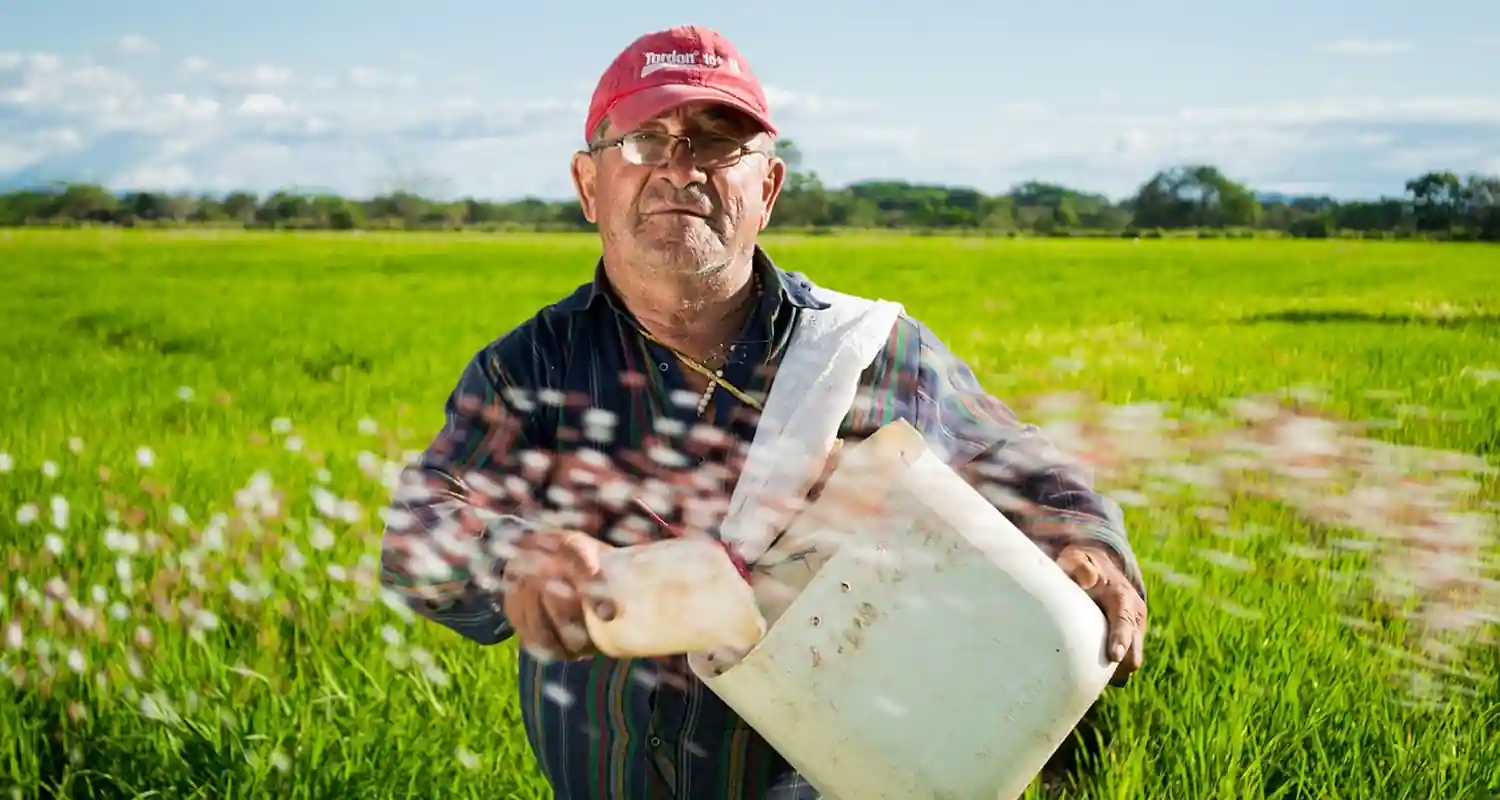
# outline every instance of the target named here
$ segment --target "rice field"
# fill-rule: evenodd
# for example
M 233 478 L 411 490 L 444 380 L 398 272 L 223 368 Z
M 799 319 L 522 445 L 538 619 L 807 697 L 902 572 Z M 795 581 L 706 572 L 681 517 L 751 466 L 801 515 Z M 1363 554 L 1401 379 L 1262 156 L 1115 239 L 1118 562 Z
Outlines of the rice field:
M 403 459 L 426 444 L 459 371 L 476 349 L 591 276 L 598 247 L 591 237 L 0 230 L 0 753 L 0 787 L 17 797 L 544 798 L 513 702 L 514 643 L 485 649 L 402 613 L 378 591 L 379 511 Z M 1086 798 L 1500 798 L 1500 600 L 1495 595 L 1498 482 L 1486 463 L 1500 456 L 1500 247 L 1344 241 L 1047 241 L 838 236 L 766 240 L 777 262 L 836 289 L 900 300 L 970 362 L 986 387 L 1094 464 L 1101 487 L 1121 500 L 1148 580 L 1152 614 L 1146 666 L 1128 686 L 1108 691 L 1100 713 L 1111 740 L 1059 796 Z

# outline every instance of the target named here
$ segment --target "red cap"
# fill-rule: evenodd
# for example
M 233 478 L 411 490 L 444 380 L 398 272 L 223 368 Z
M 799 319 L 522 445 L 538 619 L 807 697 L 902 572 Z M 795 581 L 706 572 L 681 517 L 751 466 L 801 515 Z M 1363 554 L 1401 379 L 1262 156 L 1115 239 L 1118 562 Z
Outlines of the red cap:
M 771 134 L 776 135 L 763 89 L 733 44 L 715 31 L 701 26 L 681 26 L 642 35 L 619 54 L 601 76 L 591 99 L 585 129 L 586 142 L 607 113 L 619 130 L 630 130 L 672 108 L 688 102 L 709 101 L 723 104 L 749 115 Z

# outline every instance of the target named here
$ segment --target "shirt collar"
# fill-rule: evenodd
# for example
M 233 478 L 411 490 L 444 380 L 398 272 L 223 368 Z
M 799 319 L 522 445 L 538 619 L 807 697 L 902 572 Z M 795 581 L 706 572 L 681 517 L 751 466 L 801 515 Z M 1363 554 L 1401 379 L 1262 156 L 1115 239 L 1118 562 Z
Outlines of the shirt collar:
M 758 243 L 753 250 L 753 265 L 763 278 L 763 286 L 772 290 L 763 292 L 761 299 L 761 311 L 771 313 L 784 301 L 795 307 L 821 310 L 829 307 L 829 303 L 816 297 L 813 292 L 817 287 L 801 273 L 785 271 L 777 266 Z M 610 286 L 601 257 L 596 264 L 594 278 L 557 304 L 557 308 L 568 313 L 582 312 L 603 301 L 620 311 L 624 310 Z

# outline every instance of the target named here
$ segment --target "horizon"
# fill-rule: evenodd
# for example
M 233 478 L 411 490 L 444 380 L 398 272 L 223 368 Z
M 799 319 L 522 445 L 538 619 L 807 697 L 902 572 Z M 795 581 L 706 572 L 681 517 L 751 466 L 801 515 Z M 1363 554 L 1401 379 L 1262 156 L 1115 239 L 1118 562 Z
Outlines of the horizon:
M 950 4 L 864 16 L 849 2 L 810 9 L 779 1 L 684 19 L 676 13 L 600 6 L 582 27 L 559 8 L 498 9 L 467 0 L 419 11 L 387 0 L 308 6 L 273 0 L 249 8 L 209 8 L 150 2 L 123 7 L 88 0 L 70 0 L 39 8 L 0 10 L 0 190 L 63 182 L 98 183 L 112 190 L 216 195 L 304 188 L 364 199 L 399 187 L 435 199 L 569 201 L 568 160 L 581 141 L 584 106 L 600 71 L 634 36 L 674 24 L 698 21 L 729 36 L 765 85 L 784 138 L 798 143 L 804 166 L 835 188 L 873 180 L 971 188 L 995 196 L 1031 179 L 1122 201 L 1160 169 L 1188 163 L 1210 163 L 1260 196 L 1326 197 L 1342 202 L 1404 196 L 1404 181 L 1428 171 L 1500 174 L 1500 58 L 1500 19 L 1483 29 L 1481 0 L 1442 0 L 1432 7 L 1340 2 L 1302 9 L 1289 27 L 1289 3 L 1238 9 L 1202 9 L 1160 0 L 1125 10 L 1093 1 L 1069 12 L 1066 26 L 1040 8 L 986 10 Z
M 825 187 L 833 191 L 844 191 L 857 185 L 880 184 L 903 184 L 915 189 L 973 190 L 992 197 L 1008 195 L 1027 183 L 1056 186 L 1075 192 L 1078 196 L 1103 197 L 1112 205 L 1120 205 L 1131 200 L 1133 196 L 1113 197 L 1081 187 L 1069 186 L 1038 178 L 1028 179 L 994 191 L 986 191 L 962 184 L 927 183 L 889 178 L 873 177 L 854 180 L 847 184 Z M 140 192 L 159 192 L 172 195 L 206 198 L 220 202 L 237 193 L 248 192 L 263 200 L 279 192 L 285 192 L 305 197 L 331 196 L 354 202 L 367 202 L 382 196 L 376 193 L 360 194 L 341 194 L 326 187 L 289 185 L 258 193 L 242 188 L 217 191 L 136 189 L 115 189 L 104 187 L 118 197 Z M 1400 191 L 1365 197 L 1336 197 L 1318 194 L 1294 194 L 1260 190 L 1253 186 L 1245 187 L 1260 203 L 1291 202 L 1300 200 L 1329 201 L 1342 205 L 1391 201 L 1409 202 L 1409 192 L 1403 187 Z M 440 204 L 469 201 L 498 205 L 517 204 L 532 201 L 552 205 L 578 202 L 576 196 L 554 197 L 527 196 L 513 197 L 490 197 L 479 195 L 462 195 L 447 197 L 424 196 L 416 192 L 409 192 L 425 200 Z M 0 180 L 0 196 L 59 188 L 69 184 L 82 185 L 88 182 L 49 181 L 26 185 L 8 185 Z M 404 191 L 396 186 L 390 193 Z

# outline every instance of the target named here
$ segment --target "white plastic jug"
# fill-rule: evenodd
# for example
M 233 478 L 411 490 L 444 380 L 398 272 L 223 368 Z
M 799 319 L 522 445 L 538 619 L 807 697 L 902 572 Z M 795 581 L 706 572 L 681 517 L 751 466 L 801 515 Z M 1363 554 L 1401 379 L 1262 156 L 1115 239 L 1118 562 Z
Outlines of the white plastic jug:
M 914 428 L 898 420 L 845 452 L 822 494 L 755 565 L 757 581 L 788 585 L 780 594 L 758 584 L 755 591 L 770 627 L 753 649 L 691 654 L 687 661 L 697 676 L 778 750 L 827 800 L 913 800 L 921 798 L 1005 800 L 1020 796 L 1106 686 L 1116 667 L 1106 656 L 1106 621 L 1098 607 L 1053 561 L 932 452 Z

